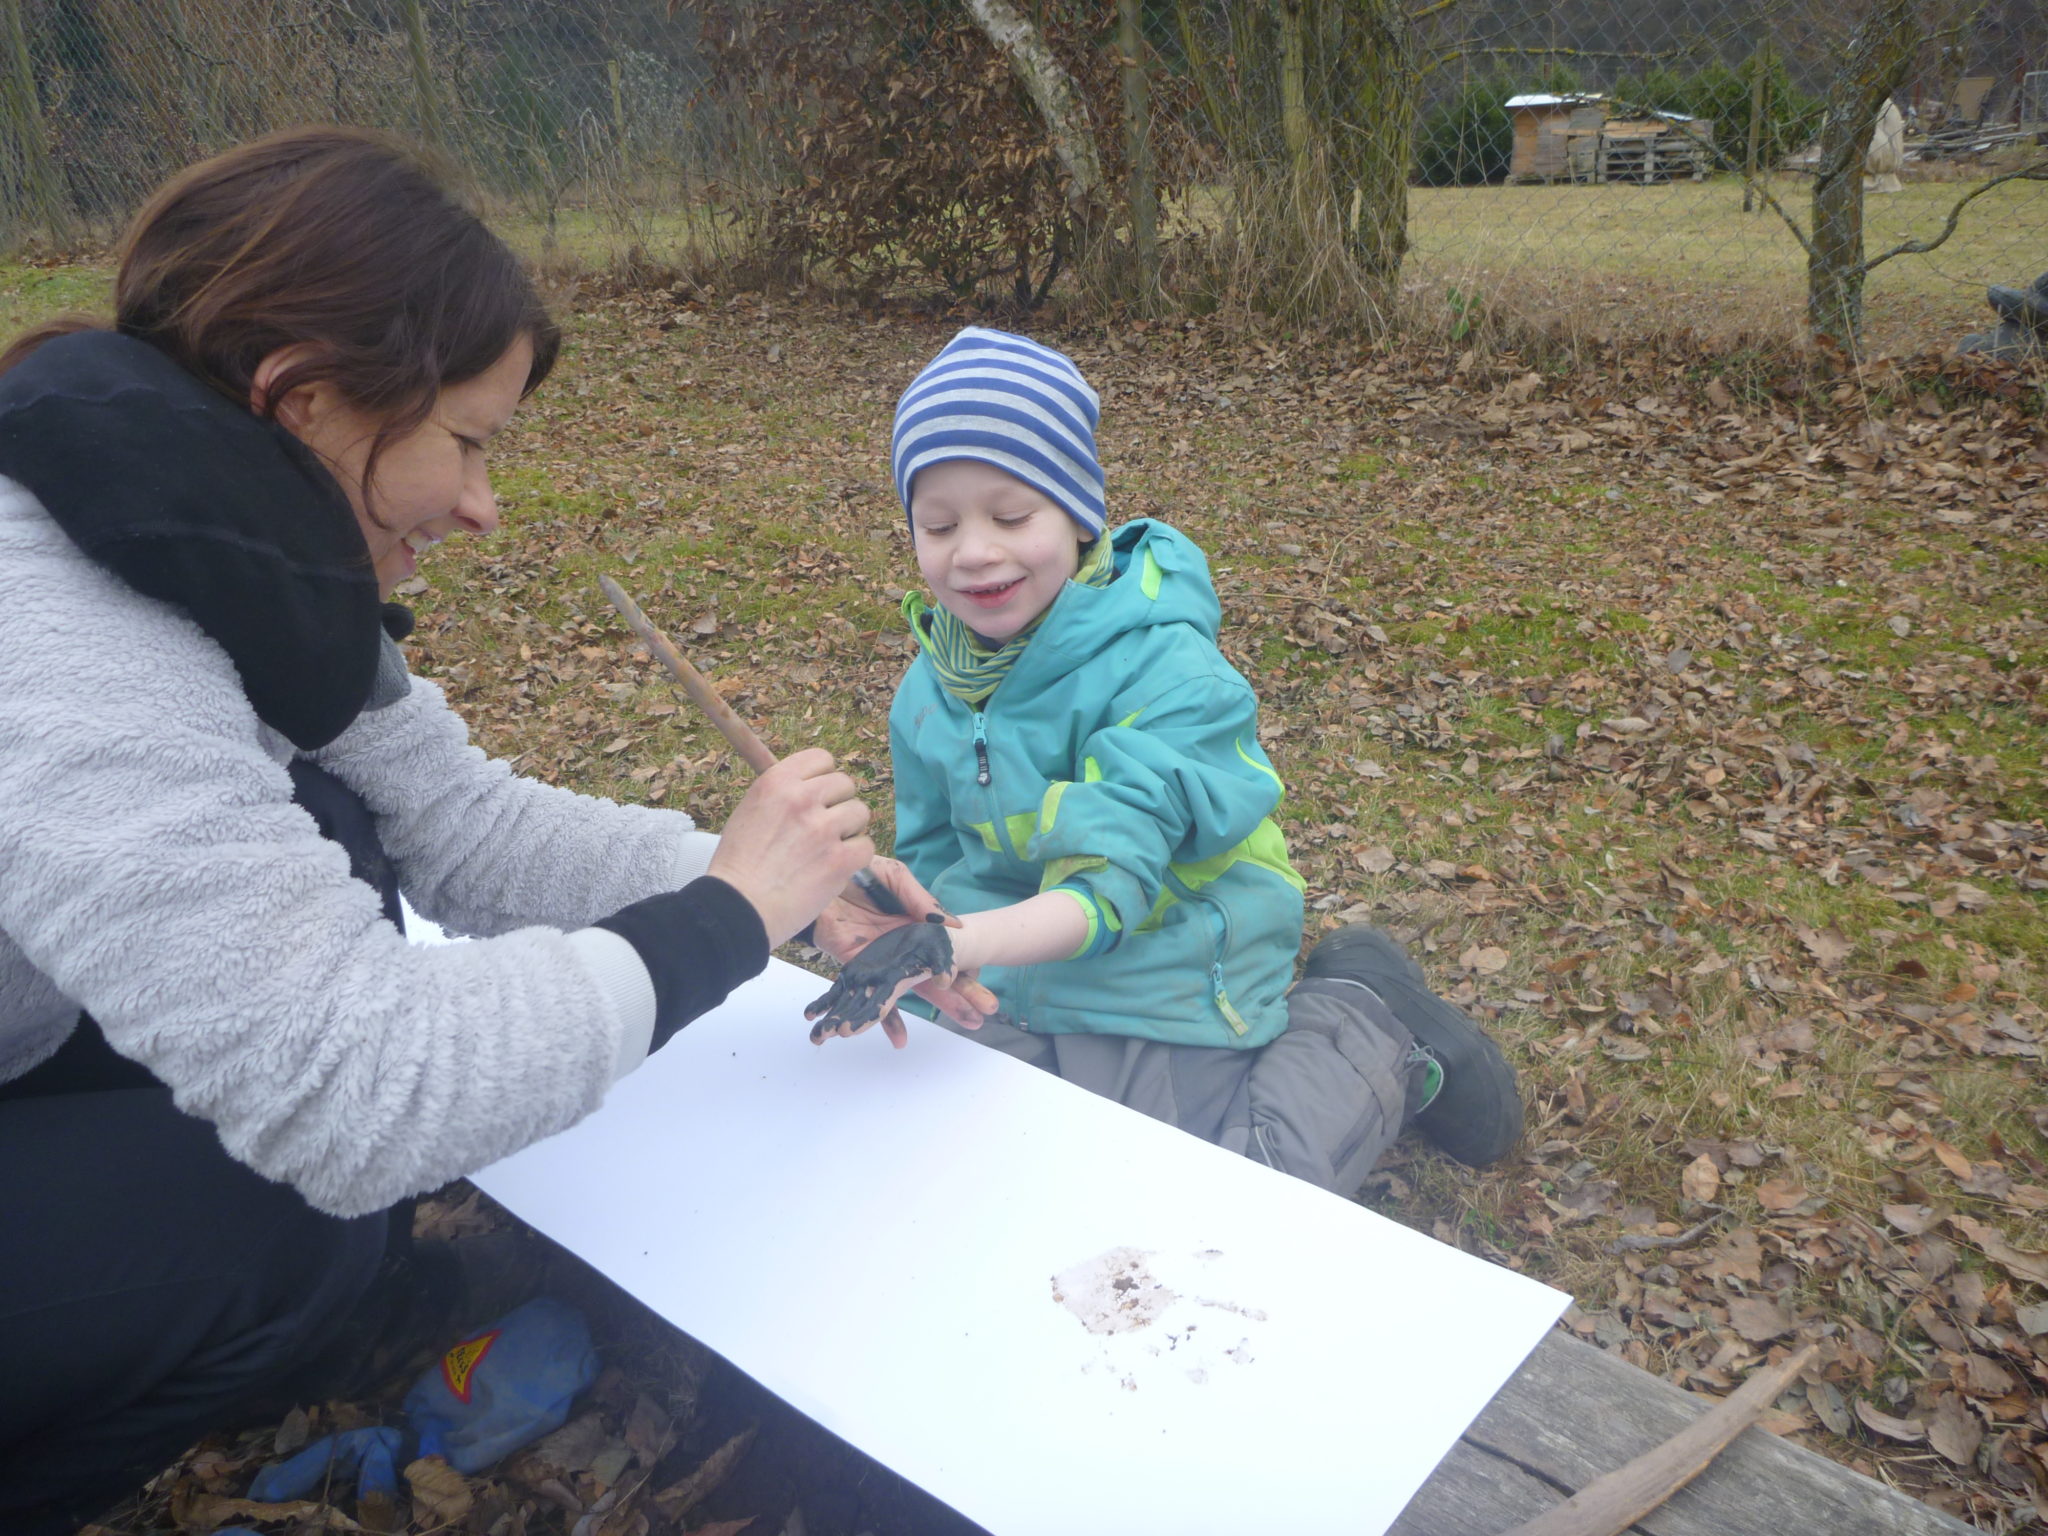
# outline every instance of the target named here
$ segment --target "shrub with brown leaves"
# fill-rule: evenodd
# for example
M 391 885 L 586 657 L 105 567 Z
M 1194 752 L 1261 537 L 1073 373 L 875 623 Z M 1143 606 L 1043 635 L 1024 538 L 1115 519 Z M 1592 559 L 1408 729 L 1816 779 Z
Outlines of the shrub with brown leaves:
M 960 6 L 925 3 L 880 10 L 825 0 L 780 0 L 744 8 L 729 0 L 691 0 L 723 71 L 755 81 L 747 97 L 760 131 L 780 145 L 796 174 L 774 194 L 767 222 L 777 256 L 809 267 L 820 263 L 866 295 L 901 285 L 936 286 L 956 301 L 999 298 L 1033 308 L 1080 251 L 1079 233 L 1064 193 L 1061 167 L 1039 114 L 1003 58 Z M 1119 81 L 1104 8 L 1054 0 L 1040 8 L 1041 33 L 1071 75 L 1089 114 L 1110 202 L 1123 207 L 1128 173 L 1118 112 Z M 1163 177 L 1172 182 L 1185 159 L 1174 136 L 1155 130 L 1155 153 Z

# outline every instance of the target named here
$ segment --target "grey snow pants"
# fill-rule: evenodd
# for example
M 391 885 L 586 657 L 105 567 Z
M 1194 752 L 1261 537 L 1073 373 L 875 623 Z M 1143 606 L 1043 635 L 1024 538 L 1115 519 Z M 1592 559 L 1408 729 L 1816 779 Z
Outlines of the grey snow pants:
M 955 1032 L 1218 1145 L 1340 1194 L 1354 1194 L 1403 1126 L 1413 1037 L 1375 992 L 1353 981 L 1310 977 L 1290 992 L 1288 1030 L 1262 1048 L 1247 1050 L 1181 1045 L 1117 1035 L 1043 1034 L 991 1019 L 978 1029 Z

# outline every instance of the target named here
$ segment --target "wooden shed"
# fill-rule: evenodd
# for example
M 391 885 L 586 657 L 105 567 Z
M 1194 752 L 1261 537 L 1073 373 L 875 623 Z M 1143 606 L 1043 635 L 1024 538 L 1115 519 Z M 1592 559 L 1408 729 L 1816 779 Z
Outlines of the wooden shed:
M 1514 131 L 1508 181 L 1661 182 L 1680 175 L 1702 180 L 1711 168 L 1714 123 L 1670 111 L 1639 119 L 1610 118 L 1608 98 L 1597 95 L 1525 94 L 1506 100 Z
M 1512 153 L 1508 179 L 1514 181 L 1575 179 L 1572 151 L 1576 142 L 1595 143 L 1606 116 L 1606 99 L 1600 95 L 1535 93 L 1513 96 L 1505 102 L 1513 128 Z

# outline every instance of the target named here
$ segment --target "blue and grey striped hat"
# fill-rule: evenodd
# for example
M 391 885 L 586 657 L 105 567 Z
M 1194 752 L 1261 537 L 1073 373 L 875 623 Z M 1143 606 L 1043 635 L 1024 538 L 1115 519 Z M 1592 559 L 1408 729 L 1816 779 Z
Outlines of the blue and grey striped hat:
M 892 465 L 898 494 L 908 514 L 912 478 L 925 466 L 957 459 L 975 459 L 1003 470 L 1049 497 L 1072 517 L 1091 541 L 1105 529 L 1105 477 L 1096 456 L 1094 431 L 1099 419 L 1099 398 L 1067 356 L 1018 335 L 971 326 L 959 332 L 907 388 L 897 407 L 892 442 Z

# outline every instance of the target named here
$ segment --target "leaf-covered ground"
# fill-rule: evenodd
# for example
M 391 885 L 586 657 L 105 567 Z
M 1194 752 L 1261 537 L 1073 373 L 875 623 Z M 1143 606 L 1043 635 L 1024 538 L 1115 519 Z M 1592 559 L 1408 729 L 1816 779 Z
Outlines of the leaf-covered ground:
M 1516 1158 L 1476 1175 L 1404 1144 L 1362 1196 L 1388 1214 L 1572 1292 L 1567 1327 L 1686 1387 L 1718 1393 L 1800 1337 L 1822 1340 L 1821 1366 L 1771 1426 L 1996 1531 L 2022 1530 L 2048 1510 L 2048 1098 L 2042 1090 L 2048 995 L 2048 723 L 2040 691 L 2048 654 L 2048 448 L 2036 393 L 2000 376 L 1888 364 L 1816 398 L 1646 353 L 1570 373 L 1423 350 L 1388 352 L 1179 323 L 1041 334 L 1070 351 L 1104 395 L 1103 453 L 1115 516 L 1167 516 L 1209 549 L 1225 608 L 1225 648 L 1262 694 L 1265 740 L 1290 789 L 1284 816 L 1319 925 L 1369 917 L 1413 942 L 1437 985 L 1491 1024 L 1521 1068 L 1531 1130 Z M 506 525 L 491 541 L 442 548 L 422 572 L 415 665 L 443 680 L 485 744 L 529 773 L 596 793 L 687 808 L 716 826 L 746 773 L 636 648 L 594 587 L 600 571 L 617 577 L 776 746 L 824 743 L 862 774 L 887 820 L 886 704 L 908 655 L 895 604 L 915 573 L 885 462 L 894 397 L 956 324 L 655 291 L 580 303 L 565 364 L 509 434 L 499 470 Z M 602 1529 L 682 1529 L 649 1496 Z M 525 1496 L 534 1531 L 574 1525 L 563 1504 Z M 603 1492 L 587 1469 L 557 1481 L 578 1500 Z M 621 1392 L 611 1433 L 628 1444 L 634 1393 Z

